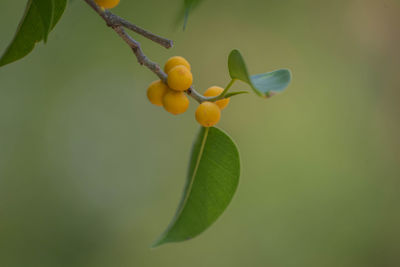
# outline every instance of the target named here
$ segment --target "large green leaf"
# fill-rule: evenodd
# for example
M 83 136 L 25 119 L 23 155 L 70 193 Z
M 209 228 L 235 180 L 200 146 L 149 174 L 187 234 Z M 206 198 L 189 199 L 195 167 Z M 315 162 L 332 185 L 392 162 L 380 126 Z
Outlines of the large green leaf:
M 54 6 L 53 19 L 51 29 L 52 30 L 56 25 L 60 19 L 64 12 L 67 4 L 67 0 L 54 0 Z
M 54 1 L 58 1 L 56 0 L 33 0 L 31 5 L 35 6 L 39 14 L 39 17 L 42 23 L 43 27 L 43 38 L 46 43 L 47 39 L 49 33 L 51 29 L 53 19 Z
M 256 94 L 263 97 L 268 97 L 271 92 L 279 92 L 284 90 L 289 84 L 291 80 L 291 74 L 290 70 L 286 69 L 282 69 L 266 73 L 258 74 L 250 76 L 247 69 L 245 62 L 241 54 L 238 50 L 233 50 L 230 54 L 228 60 L 228 66 L 230 75 L 232 79 L 240 80 L 250 85 Z
M 208 128 L 202 127 L 193 144 L 187 180 L 183 195 L 174 218 L 167 229 L 152 246 L 155 247 L 165 243 L 182 241 L 190 239 L 198 235 L 208 228 L 223 212 L 230 202 L 236 190 L 238 184 L 240 173 L 240 162 L 238 150 L 235 144 L 229 136 L 219 129 L 214 127 Z
M 28 0 L 26 7 L 25 12 L 20 22 L 15 35 L 12 41 L 0 59 L 0 66 L 6 65 L 22 58 L 32 51 L 36 43 L 42 40 L 46 41 L 49 33 L 54 27 L 59 20 L 65 9 L 67 0 Z

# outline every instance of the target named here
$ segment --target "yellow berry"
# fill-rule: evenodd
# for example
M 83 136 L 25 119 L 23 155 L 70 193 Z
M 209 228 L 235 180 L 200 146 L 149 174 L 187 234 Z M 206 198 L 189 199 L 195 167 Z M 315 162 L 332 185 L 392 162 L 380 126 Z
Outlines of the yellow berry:
M 95 0 L 96 4 L 106 9 L 110 9 L 115 7 L 119 4 L 120 0 Z
M 166 110 L 171 113 L 175 115 L 177 115 L 183 113 L 188 109 L 189 105 L 189 101 L 187 97 L 184 92 L 181 92 L 170 90 L 164 95 L 163 100 L 163 105 L 165 109 Z
M 215 125 L 220 120 L 221 112 L 219 106 L 214 103 L 206 101 L 199 105 L 195 113 L 196 121 L 197 119 L 198 123 L 205 127 L 210 127 Z
M 170 58 L 169 58 L 166 63 L 164 67 L 164 71 L 168 74 L 168 73 L 172 68 L 176 66 L 181 65 L 185 66 L 190 72 L 191 68 L 191 67 L 188 61 L 184 58 L 180 56 L 175 56 Z
M 188 89 L 189 89 L 192 84 L 193 80 L 193 78 L 192 74 L 188 68 L 182 65 L 178 65 L 178 66 L 173 67 L 168 73 L 167 83 L 170 88 L 177 91 L 184 91 Z
M 224 89 L 218 86 L 213 86 L 209 88 L 208 88 L 204 94 L 204 96 L 209 97 L 214 97 L 220 95 L 224 90 Z M 213 102 L 218 105 L 221 110 L 222 110 L 229 104 L 230 98 L 226 98 Z
M 161 80 L 158 80 L 151 83 L 147 90 L 147 96 L 150 102 L 155 105 L 159 106 L 163 106 L 162 100 L 165 94 L 170 90 L 167 85 L 162 82 Z

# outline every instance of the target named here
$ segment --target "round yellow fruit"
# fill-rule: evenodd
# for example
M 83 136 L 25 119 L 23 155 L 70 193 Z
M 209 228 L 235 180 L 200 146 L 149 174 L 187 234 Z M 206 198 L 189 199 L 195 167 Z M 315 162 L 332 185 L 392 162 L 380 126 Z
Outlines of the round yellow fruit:
M 195 113 L 196 121 L 197 119 L 198 123 L 205 127 L 209 127 L 213 126 L 218 123 L 220 119 L 221 113 L 219 106 L 214 103 L 206 101 L 206 102 L 201 103 L 198 107 Z
M 213 86 L 209 88 L 208 88 L 204 94 L 204 96 L 209 97 L 214 97 L 220 95 L 224 90 L 224 89 L 218 86 Z M 213 102 L 218 105 L 221 110 L 222 110 L 229 104 L 230 98 L 226 98 Z
M 163 100 L 163 105 L 165 109 L 166 110 L 171 113 L 175 115 L 177 115 L 183 113 L 188 109 L 189 105 L 189 100 L 185 94 L 184 92 L 181 92 L 170 90 L 164 95 Z
M 182 65 L 178 65 L 178 66 L 173 67 L 168 73 L 167 83 L 170 88 L 177 91 L 184 91 L 190 88 L 192 84 L 193 80 L 193 78 L 192 74 L 188 68 Z
M 170 90 L 167 85 L 162 82 L 161 80 L 158 80 L 151 83 L 147 90 L 147 96 L 150 102 L 155 105 L 159 106 L 163 106 L 163 103 L 162 103 L 164 95 Z
M 175 56 L 170 58 L 169 58 L 166 63 L 164 67 L 164 71 L 168 74 L 169 71 L 173 68 L 179 65 L 181 65 L 185 66 L 190 72 L 191 68 L 191 67 L 188 61 L 184 58 L 180 56 Z
M 95 0 L 96 4 L 106 9 L 110 9 L 115 7 L 119 4 L 120 0 Z

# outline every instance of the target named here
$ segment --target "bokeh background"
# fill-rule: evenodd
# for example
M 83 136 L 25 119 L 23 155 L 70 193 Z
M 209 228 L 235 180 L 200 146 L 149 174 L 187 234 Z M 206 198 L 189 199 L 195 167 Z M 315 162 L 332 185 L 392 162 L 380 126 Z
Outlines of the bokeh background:
M 172 55 L 182 55 L 192 63 L 196 89 L 203 91 L 210 85 L 228 84 L 227 57 L 232 48 L 241 50 L 252 74 L 286 67 L 293 71 L 293 82 L 283 94 L 266 100 L 251 94 L 235 97 L 218 125 L 229 133 L 240 147 L 243 169 L 238 192 L 225 213 L 210 229 L 191 241 L 149 249 L 150 244 L 165 228 L 175 212 L 183 187 L 192 140 L 199 127 L 194 119 L 195 101 L 186 114 L 175 117 L 148 103 L 145 93 L 148 84 L 157 77 L 139 65 L 129 49 L 84 2 L 75 0 L 70 2 L 65 14 L 46 45 L 39 44 L 34 52 L 24 59 L 0 69 L 0 266 L 8 267 L 209 266 L 306 266 L 345 267 L 400 266 L 400 75 L 400 2 L 396 0 L 281 1 L 237 0 L 204 1 L 190 18 L 187 30 L 183 32 L 176 20 L 183 1 L 121 1 L 115 12 L 137 24 L 175 41 L 175 47 L 169 51 L 136 35 L 150 59 L 163 63 Z M 0 51 L 4 50 L 12 37 L 24 8 L 25 1 L 1 0 L 0 5 Z M 236 83 L 233 89 L 249 89 L 242 83 Z

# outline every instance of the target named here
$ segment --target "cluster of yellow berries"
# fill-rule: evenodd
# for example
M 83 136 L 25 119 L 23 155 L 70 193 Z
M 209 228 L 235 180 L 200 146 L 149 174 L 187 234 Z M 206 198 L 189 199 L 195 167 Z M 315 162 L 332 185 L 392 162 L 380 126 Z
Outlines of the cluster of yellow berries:
M 191 67 L 187 60 L 179 56 L 169 58 L 164 67 L 164 71 L 168 75 L 166 84 L 159 80 L 152 82 L 147 90 L 147 97 L 152 104 L 159 106 L 163 106 L 165 110 L 175 115 L 184 113 L 189 108 L 189 100 L 184 92 L 192 86 L 193 78 L 191 71 Z M 230 99 L 226 98 L 214 102 L 204 101 L 198 107 L 195 113 L 196 120 L 204 127 L 210 127 L 216 124 L 220 120 L 221 112 L 229 103 Z M 212 97 L 220 95 L 223 91 L 223 88 L 216 86 L 211 86 L 203 95 L 207 97 Z

